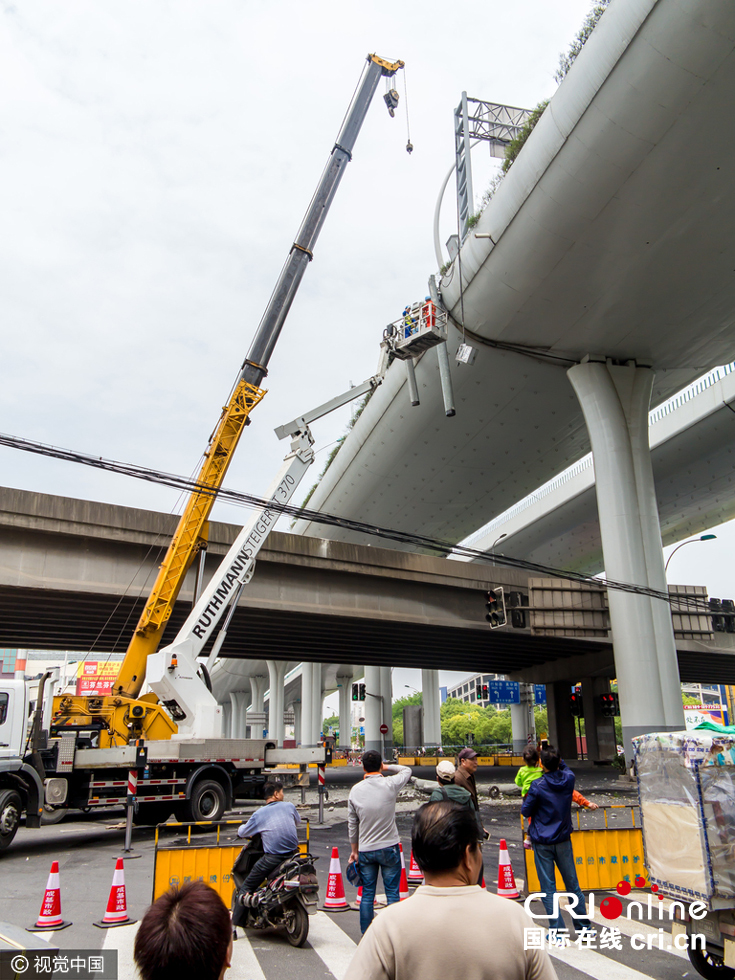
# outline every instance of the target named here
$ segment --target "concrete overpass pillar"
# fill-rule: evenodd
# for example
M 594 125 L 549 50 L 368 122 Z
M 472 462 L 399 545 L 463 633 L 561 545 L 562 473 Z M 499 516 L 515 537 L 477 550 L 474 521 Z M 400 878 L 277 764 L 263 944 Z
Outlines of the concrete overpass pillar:
M 569 696 L 571 692 L 571 682 L 555 682 L 546 684 L 547 697 L 548 733 L 550 744 L 557 748 L 562 756 L 566 761 L 577 759 L 576 720 L 569 712 Z
M 313 745 L 312 734 L 313 693 L 314 673 L 314 663 L 302 662 L 301 667 L 301 697 L 300 728 L 298 738 L 302 745 Z
M 351 746 L 351 734 L 352 724 L 351 715 L 352 711 L 351 688 L 354 672 L 347 675 L 338 675 L 337 680 L 339 687 L 339 748 L 349 750 Z
M 425 746 L 433 748 L 441 745 L 440 695 L 439 688 L 439 671 L 432 669 L 422 669 L 423 730 Z
M 520 754 L 528 743 L 528 735 L 532 734 L 535 745 L 535 726 L 533 708 L 533 685 L 525 683 L 520 683 L 520 704 L 510 704 L 513 750 L 514 754 Z
M 389 760 L 392 756 L 393 750 L 392 698 L 392 668 L 388 666 L 380 666 L 381 695 L 383 699 L 381 703 L 382 707 L 381 719 L 384 724 L 388 726 L 388 733 L 383 736 L 383 749 L 385 758 Z
M 269 704 L 269 715 L 268 726 L 269 738 L 274 740 L 278 746 L 282 746 L 284 738 L 284 683 L 286 668 L 286 662 L 268 660 L 267 664 L 269 672 L 270 685 Z
M 314 678 L 312 692 L 313 696 L 312 709 L 312 735 L 310 744 L 317 744 L 320 740 L 323 724 L 323 698 L 322 675 L 322 664 L 314 664 Z
M 264 712 L 264 696 L 267 685 L 267 678 L 262 675 L 254 675 L 250 677 L 251 687 L 251 696 L 249 710 L 255 712 Z
M 245 726 L 246 724 L 246 717 L 247 693 L 239 691 L 237 692 L 230 692 L 229 696 L 230 700 L 230 727 L 231 737 L 236 738 L 245 738 L 246 734 Z
M 224 738 L 233 737 L 231 733 L 232 705 L 231 700 L 222 704 L 222 734 Z
M 292 707 L 294 714 L 294 738 L 297 743 L 300 739 L 301 727 L 301 700 L 295 699 L 292 703 L 291 707 Z
M 601 716 L 598 699 L 600 695 L 609 693 L 610 687 L 609 681 L 605 678 L 581 678 L 587 752 L 588 758 L 594 761 L 609 761 L 615 759 L 617 755 L 614 722 L 614 718 Z
M 380 752 L 382 748 L 382 742 L 379 728 L 382 722 L 380 676 L 380 668 L 373 666 L 365 666 L 366 699 L 364 707 L 365 725 L 365 750 L 373 749 Z
M 660 530 L 648 441 L 648 410 L 654 375 L 651 370 L 631 363 L 624 365 L 589 361 L 573 367 L 567 372 L 584 414 L 593 451 L 599 519 L 606 576 L 612 580 L 653 588 L 665 586 L 662 566 Z M 669 604 L 646 596 L 610 589 L 608 596 L 626 756 L 632 757 L 631 737 L 651 731 L 667 731 L 685 727 Z

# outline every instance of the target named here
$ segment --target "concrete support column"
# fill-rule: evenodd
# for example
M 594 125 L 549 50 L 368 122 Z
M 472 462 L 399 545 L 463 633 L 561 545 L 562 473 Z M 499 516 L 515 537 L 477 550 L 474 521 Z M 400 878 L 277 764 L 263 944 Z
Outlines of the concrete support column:
M 284 694 L 284 683 L 286 668 L 286 662 L 267 660 L 270 684 L 268 729 L 269 738 L 275 741 L 277 746 L 282 746 L 284 738 Z
M 229 696 L 230 702 L 230 727 L 231 737 L 236 738 L 243 738 L 246 736 L 245 727 L 246 723 L 245 716 L 247 701 L 247 693 L 239 691 L 237 692 L 230 692 Z
M 296 700 L 292 703 L 292 707 L 294 714 L 294 738 L 298 744 L 300 740 L 301 728 L 301 700 Z
M 300 720 L 301 724 L 299 736 L 301 744 L 305 746 L 313 745 L 312 736 L 312 730 L 314 671 L 314 664 L 303 662 L 301 666 L 301 705 Z
M 653 552 L 662 550 L 648 440 L 647 414 L 654 373 L 633 363 L 621 366 L 594 361 L 576 365 L 567 372 L 579 400 L 586 421 L 594 458 L 599 520 L 606 576 L 610 579 L 647 587 L 660 587 L 663 575 Z M 667 604 L 665 616 L 653 606 L 663 604 L 646 596 L 610 589 L 608 596 L 626 756 L 632 756 L 631 738 L 647 732 L 673 730 L 684 726 L 673 629 Z
M 337 677 L 337 681 L 339 685 L 339 747 L 348 751 L 351 746 L 352 712 L 351 687 L 354 673 L 347 674 L 349 675 L 342 674 Z
M 268 679 L 262 675 L 254 675 L 250 677 L 251 689 L 251 696 L 249 710 L 255 712 L 264 712 L 264 695 L 267 688 Z
M 423 730 L 425 746 L 433 748 L 441 745 L 440 695 L 439 688 L 439 671 L 432 669 L 422 669 Z
M 392 701 L 392 669 L 388 666 L 380 666 L 380 677 L 382 701 L 382 713 L 381 717 L 383 724 L 388 725 L 388 733 L 382 737 L 384 757 L 388 759 L 392 758 L 393 746 Z
M 589 759 L 593 761 L 611 761 L 617 757 L 615 734 L 614 718 L 601 716 L 599 705 L 599 696 L 609 693 L 610 687 L 609 682 L 606 678 L 596 677 L 594 678 L 582 678 L 581 682 L 584 713 L 587 754 Z
M 231 731 L 232 707 L 231 701 L 222 704 L 222 734 L 224 738 L 233 737 Z
M 546 684 L 549 743 L 560 751 L 561 757 L 568 761 L 578 757 L 577 749 L 575 719 L 569 712 L 569 696 L 571 692 L 571 682 L 555 682 Z
M 520 754 L 528 743 L 528 735 L 532 734 L 535 745 L 535 726 L 533 708 L 533 685 L 525 683 L 520 683 L 520 704 L 510 704 L 513 750 L 514 754 Z
M 364 709 L 365 723 L 365 750 L 372 749 L 380 752 L 382 747 L 380 728 L 382 716 L 380 696 L 381 692 L 380 685 L 380 667 L 366 666 L 365 671 L 366 697 Z
M 322 732 L 323 714 L 322 664 L 314 664 L 314 679 L 312 691 L 313 696 L 312 709 L 312 725 L 311 744 L 318 744 Z

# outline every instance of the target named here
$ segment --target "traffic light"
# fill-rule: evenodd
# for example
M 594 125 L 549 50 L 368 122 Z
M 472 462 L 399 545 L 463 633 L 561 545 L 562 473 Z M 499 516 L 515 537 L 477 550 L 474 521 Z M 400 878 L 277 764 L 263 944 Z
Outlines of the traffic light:
M 503 588 L 499 587 L 487 592 L 486 611 L 486 619 L 491 628 L 497 628 L 506 624 L 506 613 Z
M 514 629 L 524 629 L 527 625 L 526 613 L 523 607 L 528 607 L 528 595 L 517 591 L 511 591 L 509 594 L 509 606 L 511 625 Z
M 483 685 L 482 688 L 482 700 L 485 701 L 489 700 L 489 686 L 487 685 Z
M 569 710 L 573 717 L 583 717 L 583 703 L 582 694 L 575 691 L 569 695 Z
M 359 700 L 363 702 L 366 700 L 366 683 L 359 683 Z
M 478 682 L 476 685 L 476 701 L 479 701 L 478 702 L 482 700 L 482 685 Z
M 357 702 L 366 700 L 366 687 L 365 683 L 352 683 L 352 701 Z
M 614 717 L 618 712 L 616 703 L 617 695 L 611 693 L 601 694 L 599 699 L 600 713 L 603 717 Z

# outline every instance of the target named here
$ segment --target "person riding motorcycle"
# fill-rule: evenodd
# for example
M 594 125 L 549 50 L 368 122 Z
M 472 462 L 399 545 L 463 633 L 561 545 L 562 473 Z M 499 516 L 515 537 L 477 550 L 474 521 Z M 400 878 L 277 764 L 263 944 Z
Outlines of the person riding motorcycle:
M 284 800 L 283 784 L 277 781 L 269 781 L 264 785 L 265 805 L 256 811 L 238 830 L 238 837 L 242 838 L 260 834 L 264 853 L 255 863 L 245 879 L 240 892 L 240 903 L 245 906 L 250 905 L 255 891 L 267 876 L 298 849 L 298 841 L 296 827 L 301 824 L 301 817 L 293 804 Z

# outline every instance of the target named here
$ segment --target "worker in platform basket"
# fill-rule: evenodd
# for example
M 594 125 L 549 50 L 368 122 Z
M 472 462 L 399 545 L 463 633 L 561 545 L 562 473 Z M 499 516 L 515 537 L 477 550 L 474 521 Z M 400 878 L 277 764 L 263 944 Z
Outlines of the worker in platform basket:
M 424 875 L 425 881 L 409 900 L 392 904 L 382 911 L 364 935 L 346 972 L 345 980 L 485 980 L 557 980 L 546 948 L 525 948 L 527 931 L 534 928 L 533 921 L 520 905 L 488 892 L 476 884 L 482 860 L 477 821 L 471 810 L 450 801 L 424 804 L 414 818 L 412 837 L 413 855 Z
M 240 896 L 240 903 L 246 906 L 250 904 L 250 898 L 266 876 L 298 849 L 297 825 L 301 824 L 301 817 L 293 804 L 284 800 L 284 785 L 276 780 L 265 783 L 264 792 L 266 803 L 251 816 L 247 822 L 239 827 L 237 836 L 242 838 L 260 834 L 264 853 L 255 863 L 243 883 Z
M 147 910 L 137 932 L 134 945 L 134 959 L 142 980 L 181 980 L 194 976 L 199 980 L 221 980 L 231 964 L 232 950 L 232 927 L 229 911 L 218 894 L 204 882 L 189 882 L 180 888 L 174 887 L 158 898 Z

